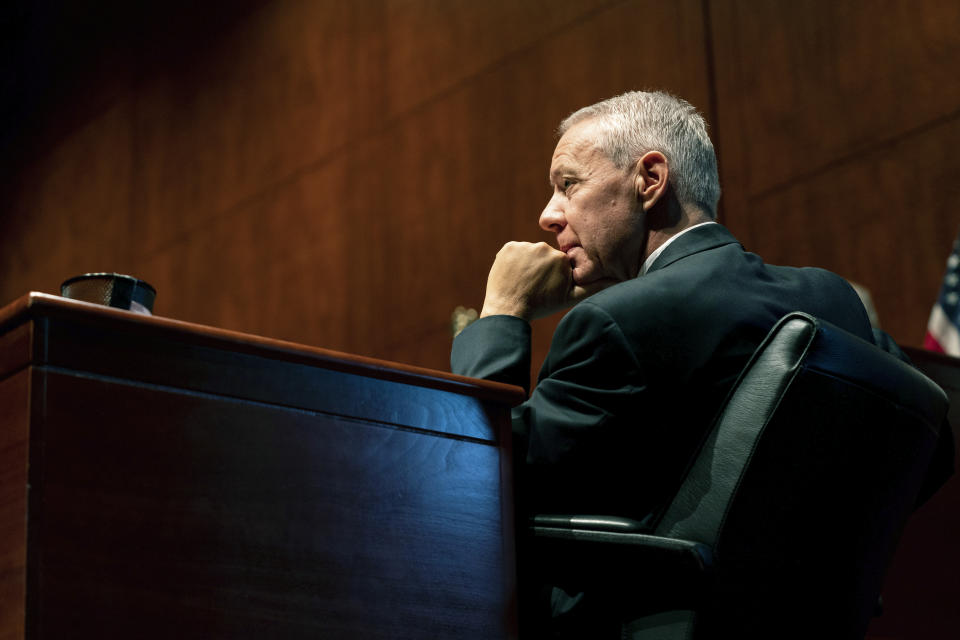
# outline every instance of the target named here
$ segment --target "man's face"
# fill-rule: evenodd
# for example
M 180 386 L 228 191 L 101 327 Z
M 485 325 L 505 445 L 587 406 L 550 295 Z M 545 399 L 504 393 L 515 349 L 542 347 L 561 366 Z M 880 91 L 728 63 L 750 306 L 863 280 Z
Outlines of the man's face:
M 638 199 L 636 176 L 632 167 L 618 169 L 594 141 L 598 139 L 596 124 L 589 120 L 574 125 L 562 137 L 555 148 L 549 177 L 554 193 L 540 217 L 540 225 L 544 230 L 556 232 L 558 248 L 570 258 L 575 284 L 584 285 L 602 279 L 626 280 L 636 276 L 643 262 L 645 239 L 642 208 Z

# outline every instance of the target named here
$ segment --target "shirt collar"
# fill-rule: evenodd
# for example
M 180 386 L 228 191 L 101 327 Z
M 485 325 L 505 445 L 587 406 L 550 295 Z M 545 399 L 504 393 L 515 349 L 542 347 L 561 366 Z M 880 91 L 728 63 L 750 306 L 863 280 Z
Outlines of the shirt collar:
M 711 220 L 687 227 L 669 238 L 652 253 L 649 255 L 643 264 L 639 275 L 644 275 L 667 247 L 674 241 L 681 236 L 695 228 L 710 224 L 717 224 L 716 221 Z

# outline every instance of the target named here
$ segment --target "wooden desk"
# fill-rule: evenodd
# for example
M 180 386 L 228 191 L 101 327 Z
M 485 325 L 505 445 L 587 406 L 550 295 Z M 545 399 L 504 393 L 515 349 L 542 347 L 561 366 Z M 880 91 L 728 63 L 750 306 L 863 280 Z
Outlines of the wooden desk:
M 515 637 L 515 585 L 508 407 L 522 399 L 522 389 L 153 317 L 31 293 L 0 310 L 0 638 L 496 638 Z

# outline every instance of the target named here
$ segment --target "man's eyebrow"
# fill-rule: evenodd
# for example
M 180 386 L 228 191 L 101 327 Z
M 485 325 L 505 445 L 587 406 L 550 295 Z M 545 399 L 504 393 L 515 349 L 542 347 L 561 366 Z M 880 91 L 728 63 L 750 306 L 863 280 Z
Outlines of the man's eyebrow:
M 548 176 L 548 183 L 552 186 L 554 183 L 555 179 L 564 174 L 575 174 L 575 170 L 567 164 L 562 164 L 551 170 Z

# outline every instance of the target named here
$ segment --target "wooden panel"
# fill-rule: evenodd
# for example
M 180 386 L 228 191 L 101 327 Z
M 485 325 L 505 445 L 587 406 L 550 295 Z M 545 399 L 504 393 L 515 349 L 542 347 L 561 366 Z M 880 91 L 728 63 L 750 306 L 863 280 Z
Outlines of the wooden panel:
M 0 381 L 26 367 L 30 362 L 33 355 L 33 331 L 34 325 L 30 323 L 24 323 L 12 329 L 0 328 L 4 332 L 0 336 Z
M 504 535 L 501 525 L 501 478 L 496 447 L 246 402 L 132 386 L 91 378 L 49 373 L 41 471 L 42 502 L 38 503 L 35 572 L 39 593 L 35 637 L 253 638 L 362 637 L 367 638 L 504 637 L 508 624 Z
M 361 367 L 346 358 L 340 359 L 253 344 L 240 349 L 228 340 L 197 340 L 188 330 L 150 330 L 155 327 L 101 317 L 94 319 L 52 320 L 47 331 L 45 363 L 57 368 L 197 392 L 222 395 L 419 429 L 427 429 L 496 444 L 508 434 L 508 425 L 490 423 L 488 402 L 470 395 L 447 392 L 453 388 L 468 392 L 467 386 L 436 376 L 405 375 L 402 371 L 377 371 L 372 367 Z
M 5 544 L 0 560 L 1 629 L 19 638 L 100 637 L 513 637 L 515 630 L 510 444 L 500 442 L 508 426 L 506 406 L 511 387 L 127 312 L 37 294 L 0 309 L 0 327 L 19 337 L 30 323 L 42 324 L 42 344 L 33 357 L 43 362 L 0 382 L 1 535 Z M 31 407 L 29 478 L 26 455 L 28 401 Z M 20 352 L 23 340 L 10 340 L 5 350 Z M 31 490 L 27 534 L 27 487 Z
M 0 290 L 3 304 L 31 289 L 59 293 L 59 284 L 71 275 L 92 271 L 123 271 L 129 264 L 128 255 L 137 251 L 141 244 L 142 232 L 130 218 L 132 172 L 129 101 L 119 103 L 73 133 L 41 161 L 25 167 L 6 195 L 5 209 L 0 216 Z
M 335 164 L 308 175 L 232 214 L 217 218 L 155 254 L 145 256 L 137 273 L 158 288 L 155 312 L 160 315 L 299 342 L 305 342 L 348 351 L 345 335 L 350 329 L 349 321 L 362 310 L 347 306 L 343 271 L 360 259 L 355 248 L 346 244 L 345 227 L 350 217 L 344 213 L 347 202 L 358 185 L 342 165 Z
M 368 0 L 360 3 L 326 2 L 270 2 L 201 55 L 171 69 L 163 69 L 139 90 L 135 126 L 140 170 L 136 177 L 136 207 L 149 249 L 159 248 L 198 227 L 205 219 L 219 215 L 270 188 L 294 180 L 299 171 L 328 162 L 365 137 L 391 127 L 395 120 L 529 44 L 606 2 L 551 2 L 546 0 L 518 3 L 507 0 L 479 3 L 457 0 L 453 2 Z
M 945 261 L 960 225 L 958 210 L 960 162 L 954 153 L 960 132 L 960 86 L 953 77 L 960 54 L 960 4 L 947 0 L 920 3 L 892 0 L 879 7 L 860 3 L 821 3 L 813 0 L 793 3 L 711 2 L 725 221 L 746 246 L 773 263 L 823 266 L 868 287 L 878 308 L 881 323 L 900 343 L 919 345 L 945 269 Z
M 823 266 L 870 288 L 883 326 L 900 344 L 921 345 L 930 311 L 938 294 L 950 249 L 960 225 L 960 212 L 956 205 L 960 196 L 960 162 L 953 151 L 960 142 L 960 118 L 865 155 L 853 162 L 832 168 L 823 179 L 804 181 L 751 202 L 750 211 L 730 226 L 738 233 L 745 226 L 754 240 L 747 245 L 772 263 Z M 909 157 L 909 169 L 905 171 L 904 162 Z
M 0 346 L 0 369 L 15 370 L 29 362 L 85 375 L 93 374 L 192 391 L 255 399 L 301 409 L 319 410 L 422 429 L 434 427 L 457 436 L 499 443 L 510 428 L 505 418 L 493 420 L 496 406 L 518 402 L 523 393 L 519 387 L 255 336 L 31 292 L 0 310 Z
M 118 9 L 92 26 L 115 45 L 71 40 L 60 53 L 75 62 L 82 59 L 98 69 L 71 66 L 77 79 L 59 71 L 44 80 L 56 83 L 57 106 L 50 110 L 49 129 L 61 136 L 66 122 L 76 129 L 32 165 L 34 149 L 26 144 L 7 193 L 12 204 L 0 216 L 0 235 L 10 243 L 0 253 L 0 299 L 8 300 L 31 288 L 54 292 L 61 279 L 80 271 L 103 269 L 137 272 L 138 258 L 276 183 L 288 180 L 305 164 L 325 162 L 359 137 L 384 128 L 386 122 L 519 49 L 603 3 L 368 2 L 353 4 L 329 2 L 263 2 L 249 0 L 190 10 L 188 19 L 177 19 L 177 3 L 146 2 L 137 8 Z M 29 13 L 33 30 L 22 37 L 48 32 L 40 16 L 77 18 L 68 3 L 52 2 L 47 12 Z M 26 80 L 34 68 L 14 69 Z M 29 142 L 45 136 L 49 131 L 33 131 Z M 114 67 L 126 69 L 123 73 L 99 73 Z M 46 48 L 25 44 L 25 51 Z M 84 13 L 79 24 L 91 22 Z
M 0 466 L 0 605 L 0 640 L 23 640 L 25 629 L 25 621 L 27 565 L 27 501 L 28 441 L 30 413 L 29 397 L 30 369 L 23 369 L 19 373 L 0 382 Z
M 711 1 L 719 126 L 724 135 L 723 179 L 752 196 L 799 180 L 812 181 L 822 176 L 824 167 L 875 148 L 882 141 L 896 138 L 945 117 L 956 117 L 960 108 L 960 83 L 956 82 L 956 62 L 960 57 L 960 6 L 952 0 L 889 0 L 881 5 L 870 3 L 826 3 L 816 0 L 789 2 L 755 2 L 751 0 Z

